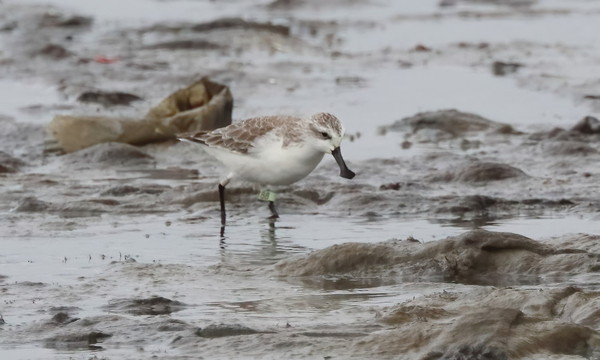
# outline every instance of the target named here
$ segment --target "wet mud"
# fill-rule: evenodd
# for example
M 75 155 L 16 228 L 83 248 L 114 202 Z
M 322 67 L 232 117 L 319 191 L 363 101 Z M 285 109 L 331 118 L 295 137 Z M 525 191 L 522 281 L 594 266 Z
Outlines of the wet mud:
M 591 77 L 600 59 L 600 45 L 594 31 L 600 12 L 597 3 L 582 1 L 428 1 L 407 5 L 353 1 L 190 2 L 190 8 L 171 2 L 136 0 L 119 15 L 65 0 L 49 2 L 0 0 L 0 214 L 0 354 L 11 359 L 148 359 L 314 358 L 447 359 L 600 359 L 600 228 L 597 223 L 600 206 L 600 159 L 599 82 Z M 220 103 L 212 127 L 256 115 L 333 112 L 345 123 L 347 134 L 342 146 L 347 165 L 358 174 L 350 181 L 339 178 L 337 165 L 329 156 L 309 177 L 293 185 L 276 189 L 281 220 L 269 222 L 267 205 L 257 200 L 258 187 L 232 183 L 227 192 L 228 226 L 219 237 L 218 163 L 192 145 L 173 140 L 173 133 L 156 132 L 156 121 L 169 118 L 174 130 L 189 123 L 178 114 L 196 110 L 212 98 Z M 74 136 L 83 117 L 96 129 L 110 129 L 111 138 Z M 185 88 L 209 79 L 227 86 L 212 94 Z M 125 124 L 144 139 L 127 144 L 119 137 Z M 547 31 L 577 24 L 577 31 Z M 148 121 L 150 128 L 135 128 L 136 121 Z
M 520 279 L 533 283 L 544 282 L 544 277 L 551 277 L 555 273 L 560 275 L 594 273 L 600 264 L 600 258 L 598 253 L 576 248 L 566 248 L 556 244 L 549 246 L 518 234 L 490 232 L 483 230 L 475 230 L 458 236 L 424 244 L 413 238 L 373 244 L 357 243 L 347 243 L 317 251 L 304 258 L 286 260 L 277 264 L 276 268 L 282 276 L 338 276 L 392 279 L 396 276 L 400 279 L 421 279 L 434 278 L 456 283 L 491 285 L 519 285 Z M 584 246 L 586 242 L 578 236 Z M 572 239 L 564 239 L 572 244 Z

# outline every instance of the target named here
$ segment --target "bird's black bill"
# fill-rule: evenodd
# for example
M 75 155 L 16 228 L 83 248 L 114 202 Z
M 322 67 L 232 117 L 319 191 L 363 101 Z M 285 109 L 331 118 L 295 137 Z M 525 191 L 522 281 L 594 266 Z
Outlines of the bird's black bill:
M 356 174 L 347 167 L 341 153 L 340 147 L 336 147 L 332 152 L 332 154 L 338 164 L 340 168 L 340 176 L 347 179 L 352 179 Z

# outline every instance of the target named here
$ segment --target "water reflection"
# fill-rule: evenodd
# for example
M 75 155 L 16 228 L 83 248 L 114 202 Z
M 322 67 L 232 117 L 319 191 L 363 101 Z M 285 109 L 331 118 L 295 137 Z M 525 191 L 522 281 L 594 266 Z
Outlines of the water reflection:
M 253 236 L 248 226 L 227 226 L 228 234 L 220 237 L 220 250 L 221 262 L 226 263 L 244 265 L 271 265 L 292 254 L 305 253 L 311 249 L 295 243 L 293 235 L 291 237 L 289 231 L 295 232 L 296 228 L 292 226 L 278 226 L 279 219 L 272 219 L 268 218 L 263 220 L 259 221 L 258 226 L 252 226 L 253 229 L 258 230 L 258 236 Z M 283 235 L 278 234 L 283 231 Z
M 430 221 L 435 224 L 450 226 L 461 228 L 467 230 L 472 230 L 479 229 L 483 227 L 488 226 L 498 225 L 501 220 L 507 220 L 511 218 L 510 216 L 492 216 L 488 214 L 481 215 L 472 217 L 459 217 L 451 219 L 431 219 Z
M 298 282 L 305 287 L 310 288 L 314 288 L 327 291 L 338 290 L 347 290 L 373 288 L 394 284 L 398 281 L 391 279 L 387 279 L 379 277 L 370 277 L 366 278 L 362 277 L 343 277 L 326 276 L 322 277 L 305 277 L 294 280 L 288 280 L 288 282 Z

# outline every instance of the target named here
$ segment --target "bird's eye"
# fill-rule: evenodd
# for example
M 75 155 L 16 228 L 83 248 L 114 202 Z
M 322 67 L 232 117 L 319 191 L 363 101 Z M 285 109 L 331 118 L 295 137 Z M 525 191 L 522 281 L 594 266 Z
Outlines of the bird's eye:
M 331 136 L 326 132 L 321 132 L 321 136 L 325 139 L 331 139 Z

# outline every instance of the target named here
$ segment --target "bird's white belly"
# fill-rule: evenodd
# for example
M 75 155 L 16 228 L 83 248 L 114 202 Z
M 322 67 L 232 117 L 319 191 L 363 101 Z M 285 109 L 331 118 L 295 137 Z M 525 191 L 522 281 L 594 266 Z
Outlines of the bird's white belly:
M 323 158 L 324 154 L 305 147 L 292 147 L 282 148 L 280 147 L 275 149 L 271 148 L 268 152 L 263 152 L 258 156 L 248 156 L 243 165 L 238 167 L 235 171 L 237 177 L 243 180 L 256 183 L 263 185 L 289 185 L 305 177 L 313 171 Z

